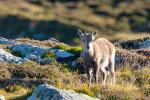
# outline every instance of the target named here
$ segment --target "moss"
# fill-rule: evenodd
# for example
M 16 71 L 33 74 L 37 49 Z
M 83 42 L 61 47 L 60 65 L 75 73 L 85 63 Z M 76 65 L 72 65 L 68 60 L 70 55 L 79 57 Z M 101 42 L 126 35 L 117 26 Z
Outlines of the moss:
M 4 50 L 10 53 L 11 53 L 11 50 L 9 48 L 5 48 Z
M 19 51 L 13 51 L 12 54 L 18 57 L 23 57 L 22 53 Z
M 56 56 L 55 53 L 51 51 L 48 51 L 44 53 L 41 57 L 42 58 L 55 58 L 56 60 Z
M 71 49 L 67 50 L 68 52 L 75 53 L 79 53 L 83 50 L 82 49 L 81 47 L 71 47 Z
M 79 53 L 83 50 L 82 49 L 81 47 L 72 47 L 68 45 L 64 44 L 59 44 L 57 45 L 53 48 L 60 49 L 73 53 Z

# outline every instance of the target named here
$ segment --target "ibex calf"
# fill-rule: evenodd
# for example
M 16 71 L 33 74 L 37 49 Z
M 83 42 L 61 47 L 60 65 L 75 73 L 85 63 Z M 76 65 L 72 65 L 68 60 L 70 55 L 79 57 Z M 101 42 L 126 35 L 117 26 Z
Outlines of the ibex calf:
M 79 29 L 78 34 L 80 37 L 84 45 L 83 50 L 80 55 L 84 62 L 84 66 L 86 70 L 88 79 L 89 79 L 89 84 L 91 84 L 92 75 L 93 75 L 96 83 L 98 82 L 98 78 L 99 70 L 101 70 L 102 71 L 104 75 L 103 79 L 103 83 L 105 86 L 106 80 L 108 73 L 111 73 L 113 76 L 113 84 L 115 84 L 115 69 L 114 71 L 115 63 L 115 48 L 113 44 L 107 40 L 103 38 L 99 38 L 95 40 L 97 32 L 96 34 L 96 32 L 89 34 L 91 33 L 88 33 L 84 32 L 86 33 L 81 32 L 81 29 L 80 31 Z

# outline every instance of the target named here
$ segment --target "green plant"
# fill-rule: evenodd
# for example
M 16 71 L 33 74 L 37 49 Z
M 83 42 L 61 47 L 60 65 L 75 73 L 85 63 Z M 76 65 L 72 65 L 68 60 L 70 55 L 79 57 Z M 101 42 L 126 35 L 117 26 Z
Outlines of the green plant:
M 94 96 L 94 93 L 91 89 L 87 84 L 83 84 L 82 86 L 83 87 L 74 91 L 81 93 L 84 93 L 91 96 Z
M 20 91 L 20 89 L 25 88 L 23 86 L 19 85 L 10 85 L 5 88 L 7 92 L 11 92 L 11 93 Z
M 146 68 L 144 68 L 144 69 L 139 71 L 135 71 L 134 73 L 135 77 L 136 75 L 135 84 L 142 87 L 144 85 L 149 85 L 150 83 L 150 69 Z
M 79 53 L 83 50 L 82 49 L 81 47 L 72 47 L 68 45 L 64 44 L 59 44 L 57 45 L 53 48 L 60 49 L 73 53 Z
M 44 53 L 41 57 L 42 58 L 55 58 L 56 60 L 56 56 L 55 53 L 51 51 L 48 51 Z
M 12 54 L 18 57 L 23 57 L 22 53 L 19 51 L 13 51 Z

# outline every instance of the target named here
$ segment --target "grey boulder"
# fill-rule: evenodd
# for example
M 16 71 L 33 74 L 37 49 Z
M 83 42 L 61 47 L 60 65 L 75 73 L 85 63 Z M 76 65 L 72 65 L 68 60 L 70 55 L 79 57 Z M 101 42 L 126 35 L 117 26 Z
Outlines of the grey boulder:
M 0 61 L 9 63 L 20 64 L 25 62 L 26 60 L 27 62 L 27 59 L 23 59 L 15 56 L 8 52 L 2 49 L 0 49 Z
M 143 42 L 140 48 L 142 49 L 149 48 L 150 50 L 150 40 L 147 40 Z
M 89 96 L 82 93 L 77 93 L 73 91 L 62 90 L 52 86 L 45 84 L 39 86 L 33 91 L 32 95 L 26 100 L 99 100 L 98 98 L 94 98 Z
M 11 40 L 1 37 L 0 38 L 0 44 L 2 44 L 13 45 L 17 43 L 13 40 Z
M 0 96 L 0 100 L 5 100 L 5 97 L 1 95 Z
M 41 56 L 46 50 L 47 49 L 41 48 L 37 46 L 26 44 L 16 44 L 18 45 L 13 45 L 11 48 L 12 52 L 20 52 L 18 53 L 22 54 L 20 55 L 25 57 L 31 54 L 36 56 L 37 57 Z

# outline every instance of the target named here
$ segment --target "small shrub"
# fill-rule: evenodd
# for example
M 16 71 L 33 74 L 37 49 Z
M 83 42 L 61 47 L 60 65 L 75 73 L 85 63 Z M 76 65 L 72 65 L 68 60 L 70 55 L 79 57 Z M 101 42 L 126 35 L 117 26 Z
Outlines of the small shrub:
M 10 53 L 11 53 L 11 51 L 8 47 L 4 49 L 6 51 Z
M 5 88 L 7 92 L 11 92 L 12 93 L 20 91 L 22 88 L 25 88 L 20 85 L 10 85 Z
M 134 77 L 133 72 L 130 70 L 124 70 L 126 71 L 118 72 L 118 76 L 120 81 L 129 82 L 133 81 Z
M 102 88 L 102 86 L 98 84 L 95 84 L 92 88 L 91 86 L 91 91 L 95 94 L 93 95 L 100 98 L 101 97 L 101 93 L 100 92 Z
M 63 64 L 56 61 L 52 61 L 50 64 L 50 65 L 54 65 L 58 67 L 60 70 L 61 71 L 64 73 L 67 73 L 71 71 L 68 69 L 70 67 L 66 64 Z
M 141 86 L 145 85 L 150 84 L 150 69 L 146 68 L 143 69 L 139 71 L 134 72 L 135 76 L 136 76 L 135 83 L 136 85 Z
M 75 53 L 79 53 L 83 50 L 82 49 L 81 47 L 71 47 L 70 51 L 69 49 L 68 52 Z
M 54 47 L 54 48 L 58 49 L 67 50 L 71 47 L 70 46 L 63 44 L 59 44 Z
M 36 65 L 38 63 L 30 60 L 28 62 L 27 60 L 24 64 L 24 65 L 29 66 L 29 65 L 32 66 Z
M 82 86 L 83 87 L 74 91 L 81 93 L 84 93 L 91 96 L 94 96 L 94 93 L 91 89 L 87 84 L 83 84 Z
M 141 92 L 145 94 L 144 95 L 148 97 L 149 95 L 150 97 L 150 84 L 148 85 L 143 85 L 141 89 L 143 91 Z
M 0 69 L 0 79 L 7 79 L 11 77 L 11 76 L 8 70 L 6 69 Z
M 55 81 L 55 83 L 56 87 L 60 88 L 63 87 L 64 84 L 63 84 L 62 80 L 58 79 Z
M 13 51 L 12 54 L 18 57 L 23 57 L 22 53 L 19 51 Z
M 109 86 L 106 88 L 101 89 L 102 98 L 108 100 L 133 100 L 141 97 L 141 94 L 138 88 L 132 84 L 118 85 L 117 84 L 113 87 L 114 86 Z
M 41 57 L 42 58 L 56 58 L 56 57 L 55 53 L 51 51 L 48 51 L 44 53 Z

